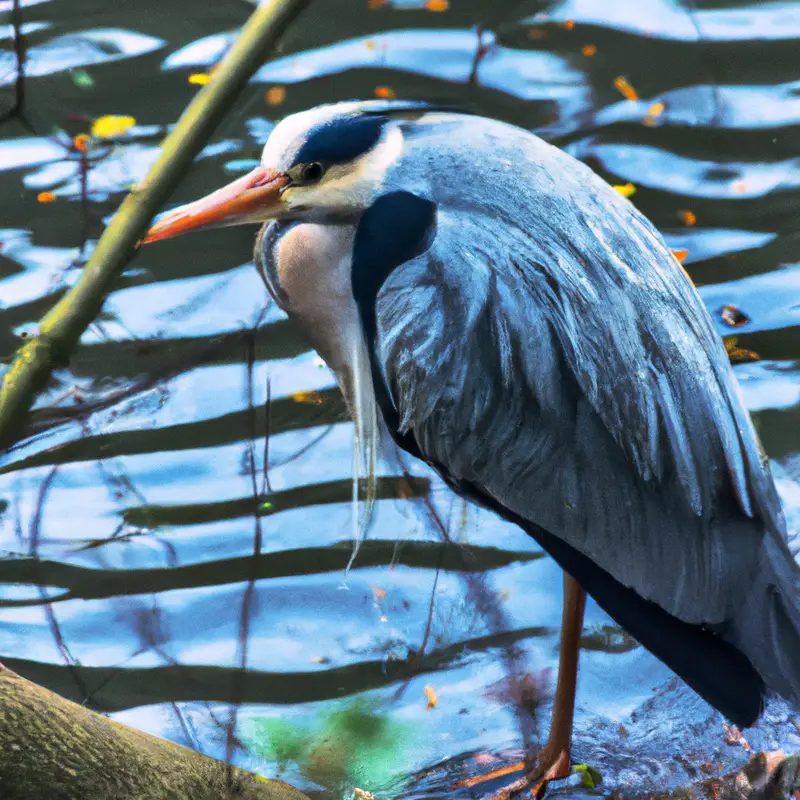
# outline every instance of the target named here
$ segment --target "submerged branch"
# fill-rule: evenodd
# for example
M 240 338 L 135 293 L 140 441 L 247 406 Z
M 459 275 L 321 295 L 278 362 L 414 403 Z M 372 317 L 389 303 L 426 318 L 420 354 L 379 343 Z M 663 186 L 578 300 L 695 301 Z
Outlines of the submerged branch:
M 53 369 L 66 362 L 87 327 L 99 313 L 113 282 L 135 253 L 138 243 L 154 215 L 168 198 L 192 161 L 249 79 L 275 46 L 291 21 L 309 4 L 310 0 L 267 0 L 255 10 L 235 43 L 221 62 L 212 81 L 199 92 L 186 109 L 172 132 L 164 141 L 160 157 L 140 185 L 129 194 L 101 237 L 78 282 L 41 321 L 39 332 L 20 348 L 0 388 L 0 446 L 7 446 L 20 438 L 25 419 L 37 393 L 44 388 Z

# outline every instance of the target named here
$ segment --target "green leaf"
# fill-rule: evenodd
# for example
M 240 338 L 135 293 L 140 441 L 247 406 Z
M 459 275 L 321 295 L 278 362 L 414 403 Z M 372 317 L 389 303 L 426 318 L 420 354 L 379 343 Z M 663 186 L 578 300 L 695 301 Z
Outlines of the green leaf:
M 597 788 L 602 782 L 602 778 L 599 772 L 594 768 L 587 764 L 579 764 L 573 766 L 573 771 L 581 777 L 581 787 L 590 789 Z
M 85 89 L 92 88 L 94 85 L 94 80 L 88 72 L 82 69 L 75 69 L 71 71 L 71 76 L 74 84 L 80 88 Z

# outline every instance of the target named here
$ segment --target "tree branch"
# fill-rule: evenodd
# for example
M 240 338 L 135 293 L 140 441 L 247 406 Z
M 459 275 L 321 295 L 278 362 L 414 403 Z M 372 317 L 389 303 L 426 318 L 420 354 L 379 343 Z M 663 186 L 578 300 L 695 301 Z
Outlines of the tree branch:
M 41 321 L 39 333 L 20 348 L 0 388 L 0 446 L 7 446 L 21 438 L 24 422 L 37 393 L 44 388 L 54 367 L 65 364 L 84 331 L 100 311 L 114 280 L 136 252 L 137 245 L 154 215 L 167 199 L 195 157 L 248 80 L 269 54 L 294 18 L 309 5 L 310 0 L 267 0 L 255 10 L 236 41 L 219 65 L 212 81 L 199 92 L 186 109 L 172 132 L 164 141 L 161 155 L 141 184 L 130 193 L 101 237 L 78 282 Z

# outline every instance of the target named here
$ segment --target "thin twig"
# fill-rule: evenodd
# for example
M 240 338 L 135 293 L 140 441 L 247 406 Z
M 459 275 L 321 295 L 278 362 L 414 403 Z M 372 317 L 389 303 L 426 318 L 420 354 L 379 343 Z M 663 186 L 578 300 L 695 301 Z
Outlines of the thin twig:
M 16 63 L 16 74 L 14 96 L 14 101 L 12 107 L 0 117 L 0 124 L 13 119 L 17 118 L 28 131 L 35 134 L 33 127 L 24 115 L 26 80 L 25 70 L 26 52 L 24 37 L 22 33 L 22 22 L 21 0 L 13 0 L 11 23 L 13 31 L 13 44 Z
M 248 471 L 250 476 L 253 499 L 254 537 L 251 571 L 242 601 L 239 630 L 239 667 L 235 675 L 236 684 L 232 687 L 231 708 L 227 729 L 225 761 L 231 766 L 237 741 L 236 732 L 236 725 L 239 707 L 243 699 L 247 668 L 247 652 L 255 589 L 258 578 L 258 566 L 262 548 L 263 535 L 259 510 L 260 498 L 258 486 L 255 451 L 255 443 L 257 436 L 257 417 L 254 401 L 255 327 L 247 339 L 247 403 L 251 413 L 251 433 L 248 443 Z

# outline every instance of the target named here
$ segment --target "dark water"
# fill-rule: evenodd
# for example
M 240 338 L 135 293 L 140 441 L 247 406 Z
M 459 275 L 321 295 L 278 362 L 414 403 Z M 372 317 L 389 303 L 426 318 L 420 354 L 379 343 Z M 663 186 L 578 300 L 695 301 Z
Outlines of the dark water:
M 58 372 L 20 446 L 0 457 L 0 659 L 22 674 L 127 723 L 273 776 L 281 765 L 288 780 L 333 798 L 353 783 L 383 796 L 442 796 L 458 778 L 517 759 L 523 733 L 508 703 L 510 672 L 528 669 L 549 695 L 554 677 L 560 617 L 561 574 L 522 533 L 458 501 L 418 464 L 383 466 L 376 520 L 351 573 L 343 574 L 351 551 L 351 428 L 329 372 L 273 306 L 249 262 L 254 230 L 242 228 L 203 233 L 143 249 L 122 277 L 68 368 Z M 415 1 L 318 0 L 285 38 L 282 58 L 263 68 L 175 194 L 175 202 L 199 196 L 252 166 L 276 118 L 318 103 L 384 93 L 460 101 L 538 132 L 586 161 L 613 184 L 636 186 L 632 199 L 663 231 L 674 249 L 688 249 L 686 265 L 725 336 L 737 336 L 738 378 L 777 476 L 794 530 L 800 522 L 800 2 L 569 0 L 554 3 L 453 1 L 439 13 Z M 0 356 L 10 356 L 23 336 L 76 278 L 106 220 L 155 159 L 161 139 L 197 89 L 188 76 L 210 70 L 253 7 L 244 1 L 20 0 L 27 59 L 23 114 L 0 126 Z M 590 603 L 582 658 L 575 757 L 599 768 L 608 790 L 653 791 L 735 769 L 748 759 L 742 745 L 726 743 L 722 720 Z M 800 751 L 800 727 L 779 703 L 747 738 L 754 749 Z M 134 127 L 81 155 L 69 142 L 104 114 L 134 117 Z M 10 110 L 19 89 L 12 28 L 1 27 L 0 106 Z M 431 507 L 436 513 L 462 547 L 441 545 Z M 269 431 L 268 486 L 261 471 L 265 430 Z M 622 76 L 641 99 L 626 99 L 614 84 Z M 426 685 L 438 696 L 436 708 L 427 709 Z M 2 0 L 0 10 L 10 23 L 13 3 Z

